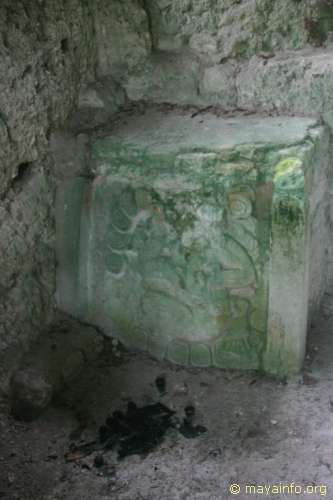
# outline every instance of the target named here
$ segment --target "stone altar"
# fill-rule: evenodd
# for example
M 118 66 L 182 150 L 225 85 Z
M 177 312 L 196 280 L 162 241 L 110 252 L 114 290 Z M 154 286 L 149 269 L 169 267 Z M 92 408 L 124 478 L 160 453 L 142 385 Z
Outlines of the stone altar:
M 94 138 L 91 150 L 92 178 L 76 177 L 67 181 L 57 190 L 58 303 L 60 308 L 85 321 L 101 327 L 105 333 L 117 337 L 127 346 L 147 351 L 157 358 L 164 358 L 181 365 L 243 369 L 260 369 L 280 376 L 300 369 L 304 355 L 308 320 L 317 310 L 325 285 L 329 243 L 327 213 L 328 165 L 328 131 L 311 118 L 246 116 L 223 119 L 208 113 L 195 116 L 186 113 L 151 110 L 119 123 L 108 137 Z

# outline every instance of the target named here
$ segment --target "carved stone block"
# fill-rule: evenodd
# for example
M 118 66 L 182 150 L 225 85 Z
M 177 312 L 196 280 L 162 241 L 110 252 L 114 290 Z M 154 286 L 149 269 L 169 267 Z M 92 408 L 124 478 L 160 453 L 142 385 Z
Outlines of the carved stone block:
M 130 347 L 146 350 L 154 356 L 187 366 L 247 369 L 260 369 L 279 374 L 288 373 L 299 368 L 303 359 L 310 298 L 318 302 L 324 289 L 325 275 L 324 246 L 328 247 L 327 234 L 321 244 L 312 238 L 316 230 L 314 218 L 319 216 L 321 231 L 325 230 L 325 219 L 320 216 L 326 205 L 326 188 L 328 139 L 326 131 L 311 119 L 289 118 L 254 118 L 222 119 L 208 114 L 195 117 L 151 111 L 144 115 L 132 118 L 129 124 L 120 124 L 110 137 L 96 140 L 92 146 L 91 165 L 95 179 L 73 178 L 59 189 L 57 200 L 58 256 L 58 301 L 60 307 L 86 321 L 100 326 L 106 333 L 117 337 Z M 311 290 L 310 281 L 311 273 L 317 274 L 315 289 Z

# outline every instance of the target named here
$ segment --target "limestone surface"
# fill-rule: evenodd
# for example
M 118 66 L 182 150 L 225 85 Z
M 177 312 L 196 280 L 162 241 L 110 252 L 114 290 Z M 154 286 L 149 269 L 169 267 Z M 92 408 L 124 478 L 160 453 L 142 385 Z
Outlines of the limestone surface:
M 93 6 L 97 51 L 97 72 L 99 77 L 112 76 L 120 78 L 123 73 L 127 73 L 134 69 L 139 65 L 144 63 L 151 50 L 151 39 L 149 31 L 149 26 L 147 14 L 143 6 L 144 2 L 137 0 L 124 1 L 120 0 L 97 0 Z
M 51 130 L 61 127 L 75 108 L 81 81 L 93 79 L 95 62 L 94 27 L 91 4 L 79 0 L 41 1 L 2 0 L 0 7 L 0 265 L 0 370 L 11 370 L 31 341 L 35 339 L 52 317 L 54 306 L 55 267 L 53 201 L 54 197 L 54 184 L 53 179 L 54 163 L 49 150 L 48 141 Z
M 277 54 L 268 60 L 258 57 L 254 57 L 242 67 L 237 76 L 236 81 L 238 106 L 247 108 L 275 112 L 295 112 L 308 114 L 328 112 L 332 110 L 331 98 L 333 90 L 333 50 L 312 50 L 310 51 L 286 52 Z
M 189 114 L 165 113 L 152 110 L 118 125 L 111 136 L 95 141 L 92 148 L 92 169 L 96 179 L 75 178 L 66 182 L 57 195 L 58 287 L 58 303 L 61 308 L 103 328 L 106 333 L 118 336 L 127 346 L 147 350 L 157 357 L 181 364 L 199 367 L 217 366 L 223 368 L 262 368 L 269 372 L 283 374 L 297 370 L 301 365 L 304 353 L 309 304 L 316 308 L 325 288 L 326 269 L 325 252 L 329 244 L 325 216 L 327 200 L 325 184 L 328 173 L 328 133 L 312 119 L 247 117 L 224 119 L 208 114 L 193 117 Z M 316 284 L 309 289 L 312 277 Z M 316 237 L 320 232 L 321 244 Z
M 2 34 L 0 38 L 1 65 L 0 72 L 0 106 L 1 110 L 0 125 L 1 149 L 0 194 L 4 193 L 8 187 L 10 180 L 16 176 L 19 164 L 37 160 L 47 147 L 47 133 L 50 126 L 60 126 L 74 109 L 81 79 L 89 74 L 92 78 L 95 53 L 93 33 L 93 20 L 90 7 L 77 0 L 55 2 L 47 1 L 43 9 L 37 2 L 16 1 L 14 6 L 10 0 L 1 1 L 0 16 L 0 30 Z
M 196 53 L 212 63 L 228 57 L 249 57 L 259 51 L 269 51 L 295 49 L 304 48 L 317 35 L 317 43 L 323 42 L 325 38 L 325 33 L 329 28 L 329 20 L 332 16 L 330 9 L 321 7 L 318 1 L 306 1 L 302 2 L 286 0 L 228 0 L 224 1 L 214 0 L 148 0 L 146 4 L 151 17 L 152 34 L 154 47 L 161 50 L 173 50 L 188 46 Z M 313 26 L 312 31 L 304 19 L 314 20 L 317 30 L 316 34 Z

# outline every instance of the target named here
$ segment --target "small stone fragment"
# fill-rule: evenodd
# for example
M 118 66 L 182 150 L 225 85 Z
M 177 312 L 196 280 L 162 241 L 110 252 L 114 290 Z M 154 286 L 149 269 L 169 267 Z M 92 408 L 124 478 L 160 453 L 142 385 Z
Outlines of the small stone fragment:
M 27 421 L 31 421 L 37 418 L 48 405 L 52 399 L 53 391 L 52 387 L 38 371 L 32 369 L 18 370 L 13 376 L 11 382 L 11 407 L 13 416 L 20 420 Z
M 262 51 L 257 54 L 257 57 L 261 58 L 265 60 L 271 59 L 271 58 L 275 57 L 275 54 L 272 52 L 266 52 Z
M 173 393 L 176 397 L 177 396 L 187 395 L 189 391 L 188 387 L 186 383 L 176 383 L 173 388 Z
M 304 373 L 303 376 L 303 385 L 310 386 L 314 385 L 318 382 L 316 378 L 312 376 L 307 373 Z

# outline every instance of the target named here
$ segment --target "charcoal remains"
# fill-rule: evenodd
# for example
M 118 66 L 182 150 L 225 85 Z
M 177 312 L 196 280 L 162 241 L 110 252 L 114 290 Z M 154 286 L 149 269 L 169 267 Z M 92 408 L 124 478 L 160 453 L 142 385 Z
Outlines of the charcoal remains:
M 65 456 L 67 462 L 80 460 L 93 452 L 98 451 L 99 455 L 95 459 L 95 467 L 102 467 L 104 461 L 103 456 L 103 452 L 110 450 L 117 450 L 119 461 L 128 456 L 135 454 L 146 456 L 161 444 L 167 431 L 171 428 L 176 429 L 186 438 L 190 439 L 195 438 L 208 430 L 202 426 L 194 426 L 195 410 L 194 406 L 188 405 L 185 409 L 185 417 L 182 422 L 176 417 L 175 412 L 159 402 L 139 407 L 132 401 L 128 403 L 126 412 L 118 410 L 114 411 L 112 415 L 107 418 L 104 425 L 100 426 L 98 440 L 76 446 L 72 444 L 70 450 Z
M 134 402 L 129 402 L 126 413 L 119 411 L 115 411 L 112 415 L 106 419 L 105 425 L 101 426 L 99 434 L 101 444 L 103 444 L 105 449 L 117 448 L 119 460 L 133 454 L 146 455 L 155 449 L 163 440 L 165 434 L 168 429 L 174 426 L 173 418 L 174 412 L 161 403 L 156 403 L 139 408 Z

